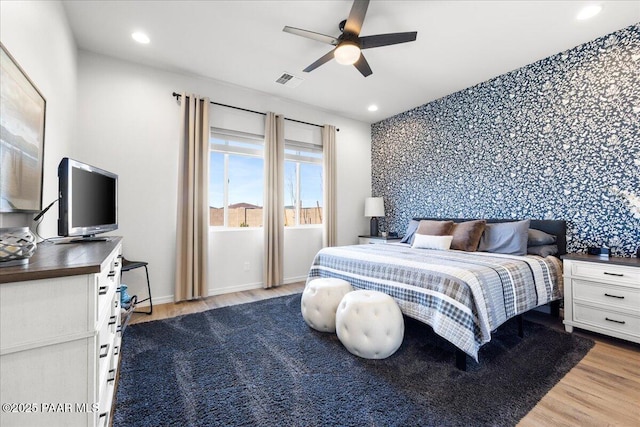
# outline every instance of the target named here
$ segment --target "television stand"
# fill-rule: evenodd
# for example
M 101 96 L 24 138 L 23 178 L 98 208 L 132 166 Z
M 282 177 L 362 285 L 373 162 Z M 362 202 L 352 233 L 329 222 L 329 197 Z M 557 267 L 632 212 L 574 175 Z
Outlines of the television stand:
M 100 242 L 105 242 L 111 240 L 107 237 L 97 237 L 94 235 L 92 236 L 84 236 L 80 238 L 70 240 L 69 243 L 81 243 Z
M 0 394 L 3 405 L 30 402 L 31 407 L 21 411 L 0 411 L 0 426 L 18 425 L 111 426 L 122 351 L 122 332 L 126 324 L 121 316 L 121 296 L 122 238 L 110 235 L 110 241 L 91 245 L 70 245 L 40 244 L 27 265 L 0 268 L 0 365 L 1 369 Z

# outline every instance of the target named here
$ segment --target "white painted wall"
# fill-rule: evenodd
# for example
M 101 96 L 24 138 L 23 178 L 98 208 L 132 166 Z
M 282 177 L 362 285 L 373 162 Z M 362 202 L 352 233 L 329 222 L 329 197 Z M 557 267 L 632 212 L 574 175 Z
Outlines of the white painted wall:
M 69 154 L 71 145 L 74 139 L 76 122 L 76 74 L 77 66 L 76 61 L 77 49 L 62 6 L 58 1 L 34 2 L 0 1 L 0 39 L 7 50 L 12 55 L 38 88 L 46 99 L 46 114 L 44 164 L 43 208 L 57 197 L 57 166 L 61 157 Z M 17 214 L 0 214 L 0 227 L 21 226 L 31 226 L 33 215 Z M 39 230 L 41 235 L 48 237 L 57 235 L 57 209 L 53 208 L 45 216 Z
M 170 93 L 185 91 L 208 96 L 214 101 L 259 111 L 272 111 L 296 119 L 319 124 L 332 124 L 341 129 L 337 134 L 338 226 L 338 245 L 357 244 L 357 235 L 367 233 L 368 221 L 363 215 L 363 201 L 370 193 L 370 124 L 343 118 L 322 110 L 209 79 L 151 68 L 84 51 L 78 51 L 78 129 L 73 151 L 77 159 L 114 172 L 120 175 L 119 200 L 119 229 L 115 234 L 124 236 L 124 253 L 127 258 L 149 261 L 154 303 L 171 302 L 173 298 L 175 263 L 175 238 L 180 108 Z M 263 245 L 262 230 L 211 231 L 210 240 L 211 268 L 210 295 L 261 286 Z M 305 276 L 315 253 L 321 246 L 321 230 L 317 228 L 285 230 L 285 281 L 299 280 Z M 135 271 L 124 275 L 123 280 L 134 294 L 144 295 L 144 271 Z M 245 262 L 249 263 L 249 271 L 244 271 Z

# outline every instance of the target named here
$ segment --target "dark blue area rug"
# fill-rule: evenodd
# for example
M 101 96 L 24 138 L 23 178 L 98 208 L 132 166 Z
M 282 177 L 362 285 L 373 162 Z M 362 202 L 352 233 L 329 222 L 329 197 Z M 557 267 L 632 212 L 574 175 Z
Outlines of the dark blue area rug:
M 126 329 L 122 349 L 122 361 L 114 420 L 114 426 L 417 426 L 475 425 L 513 426 L 593 347 L 593 341 L 525 321 L 525 338 L 517 338 L 517 324 L 509 322 L 494 333 L 492 341 L 481 348 L 479 365 L 468 358 L 469 370 L 463 373 L 454 367 L 454 348 L 421 323 L 405 318 L 405 336 L 402 346 L 393 356 L 383 360 L 367 360 L 351 355 L 333 334 L 315 332 L 305 324 L 300 313 L 300 298 L 298 294 L 158 321 L 132 325 Z

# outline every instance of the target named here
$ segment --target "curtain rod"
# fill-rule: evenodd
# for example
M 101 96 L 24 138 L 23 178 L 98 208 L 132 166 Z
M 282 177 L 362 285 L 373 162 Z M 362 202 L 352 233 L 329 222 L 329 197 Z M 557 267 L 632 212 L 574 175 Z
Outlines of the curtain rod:
M 221 106 L 225 107 L 239 110 L 267 116 L 265 112 L 257 111 L 243 108 L 229 105 L 215 102 L 210 100 L 210 104 Z M 286 120 L 299 123 L 319 127 L 321 128 L 325 126 L 298 120 L 284 117 L 284 120 Z M 173 91 L 172 96 L 178 100 L 182 95 Z M 339 132 L 339 128 L 336 128 L 336 131 Z

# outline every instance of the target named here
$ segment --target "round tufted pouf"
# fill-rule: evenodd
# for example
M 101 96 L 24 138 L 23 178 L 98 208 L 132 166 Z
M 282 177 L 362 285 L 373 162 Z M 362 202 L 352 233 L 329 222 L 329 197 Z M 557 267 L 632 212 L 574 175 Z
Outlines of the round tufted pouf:
M 336 310 L 344 295 L 354 290 L 348 281 L 336 278 L 318 278 L 310 281 L 306 286 L 301 299 L 301 309 L 302 315 L 306 323 L 311 327 L 322 332 L 335 332 L 336 328 Z
M 369 359 L 383 359 L 395 353 L 402 343 L 404 334 L 404 320 L 400 309 L 392 297 L 379 291 L 363 290 L 356 290 L 345 295 L 339 305 L 336 314 L 336 330 L 338 338 L 348 351 L 355 355 Z

